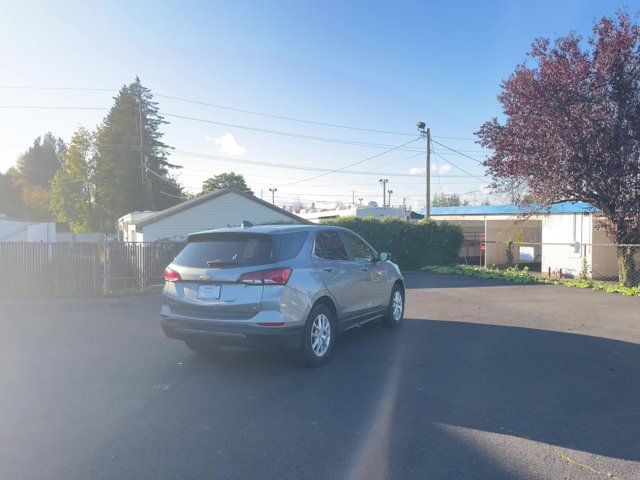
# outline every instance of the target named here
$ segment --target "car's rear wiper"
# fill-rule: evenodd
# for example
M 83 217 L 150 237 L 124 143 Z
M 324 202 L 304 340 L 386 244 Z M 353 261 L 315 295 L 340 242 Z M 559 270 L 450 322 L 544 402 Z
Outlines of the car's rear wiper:
M 236 262 L 224 261 L 216 260 L 212 260 L 210 261 L 206 261 L 207 265 L 211 267 L 216 266 L 225 266 L 238 265 L 238 263 Z

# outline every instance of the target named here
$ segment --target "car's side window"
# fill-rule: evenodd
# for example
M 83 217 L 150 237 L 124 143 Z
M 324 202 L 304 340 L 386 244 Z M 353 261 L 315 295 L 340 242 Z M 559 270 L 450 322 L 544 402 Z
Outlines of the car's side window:
M 372 263 L 375 259 L 375 254 L 371 248 L 364 242 L 359 238 L 351 233 L 347 233 L 346 236 L 348 245 L 351 252 L 353 256 L 353 260 L 358 263 Z
M 317 233 L 314 248 L 314 255 L 319 258 L 330 260 L 348 260 L 347 252 L 344 244 L 337 231 L 322 231 Z

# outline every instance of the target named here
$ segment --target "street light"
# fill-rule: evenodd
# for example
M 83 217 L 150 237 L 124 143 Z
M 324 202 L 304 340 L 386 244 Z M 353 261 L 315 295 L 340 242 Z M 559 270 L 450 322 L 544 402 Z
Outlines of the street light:
M 379 179 L 379 183 L 382 185 L 383 191 L 383 207 L 387 206 L 386 205 L 386 186 L 389 180 L 387 179 Z
M 389 207 L 391 207 L 391 195 L 393 192 L 394 191 L 389 189 L 387 192 L 388 192 L 388 199 Z
M 272 194 L 272 204 L 275 205 L 275 192 L 279 189 L 275 188 L 269 188 L 269 190 Z

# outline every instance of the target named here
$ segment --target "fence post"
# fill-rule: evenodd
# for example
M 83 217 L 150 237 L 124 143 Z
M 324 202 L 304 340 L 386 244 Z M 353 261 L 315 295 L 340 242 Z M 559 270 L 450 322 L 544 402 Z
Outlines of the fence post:
M 106 236 L 103 242 L 103 296 L 107 296 L 109 292 L 109 287 L 108 268 L 107 264 L 108 260 L 107 244 L 108 242 Z

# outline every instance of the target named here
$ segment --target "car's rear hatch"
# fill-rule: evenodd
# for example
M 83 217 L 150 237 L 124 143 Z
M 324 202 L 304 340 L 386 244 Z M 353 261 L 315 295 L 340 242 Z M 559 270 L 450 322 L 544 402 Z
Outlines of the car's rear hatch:
M 178 314 L 216 319 L 249 319 L 259 311 L 264 285 L 259 282 L 254 283 L 241 281 L 243 275 L 272 267 L 275 262 L 275 246 L 272 236 L 247 232 L 221 232 L 215 233 L 200 234 L 190 237 L 188 243 L 169 267 L 179 274 L 180 280 L 174 283 L 171 289 L 164 289 L 172 311 Z

